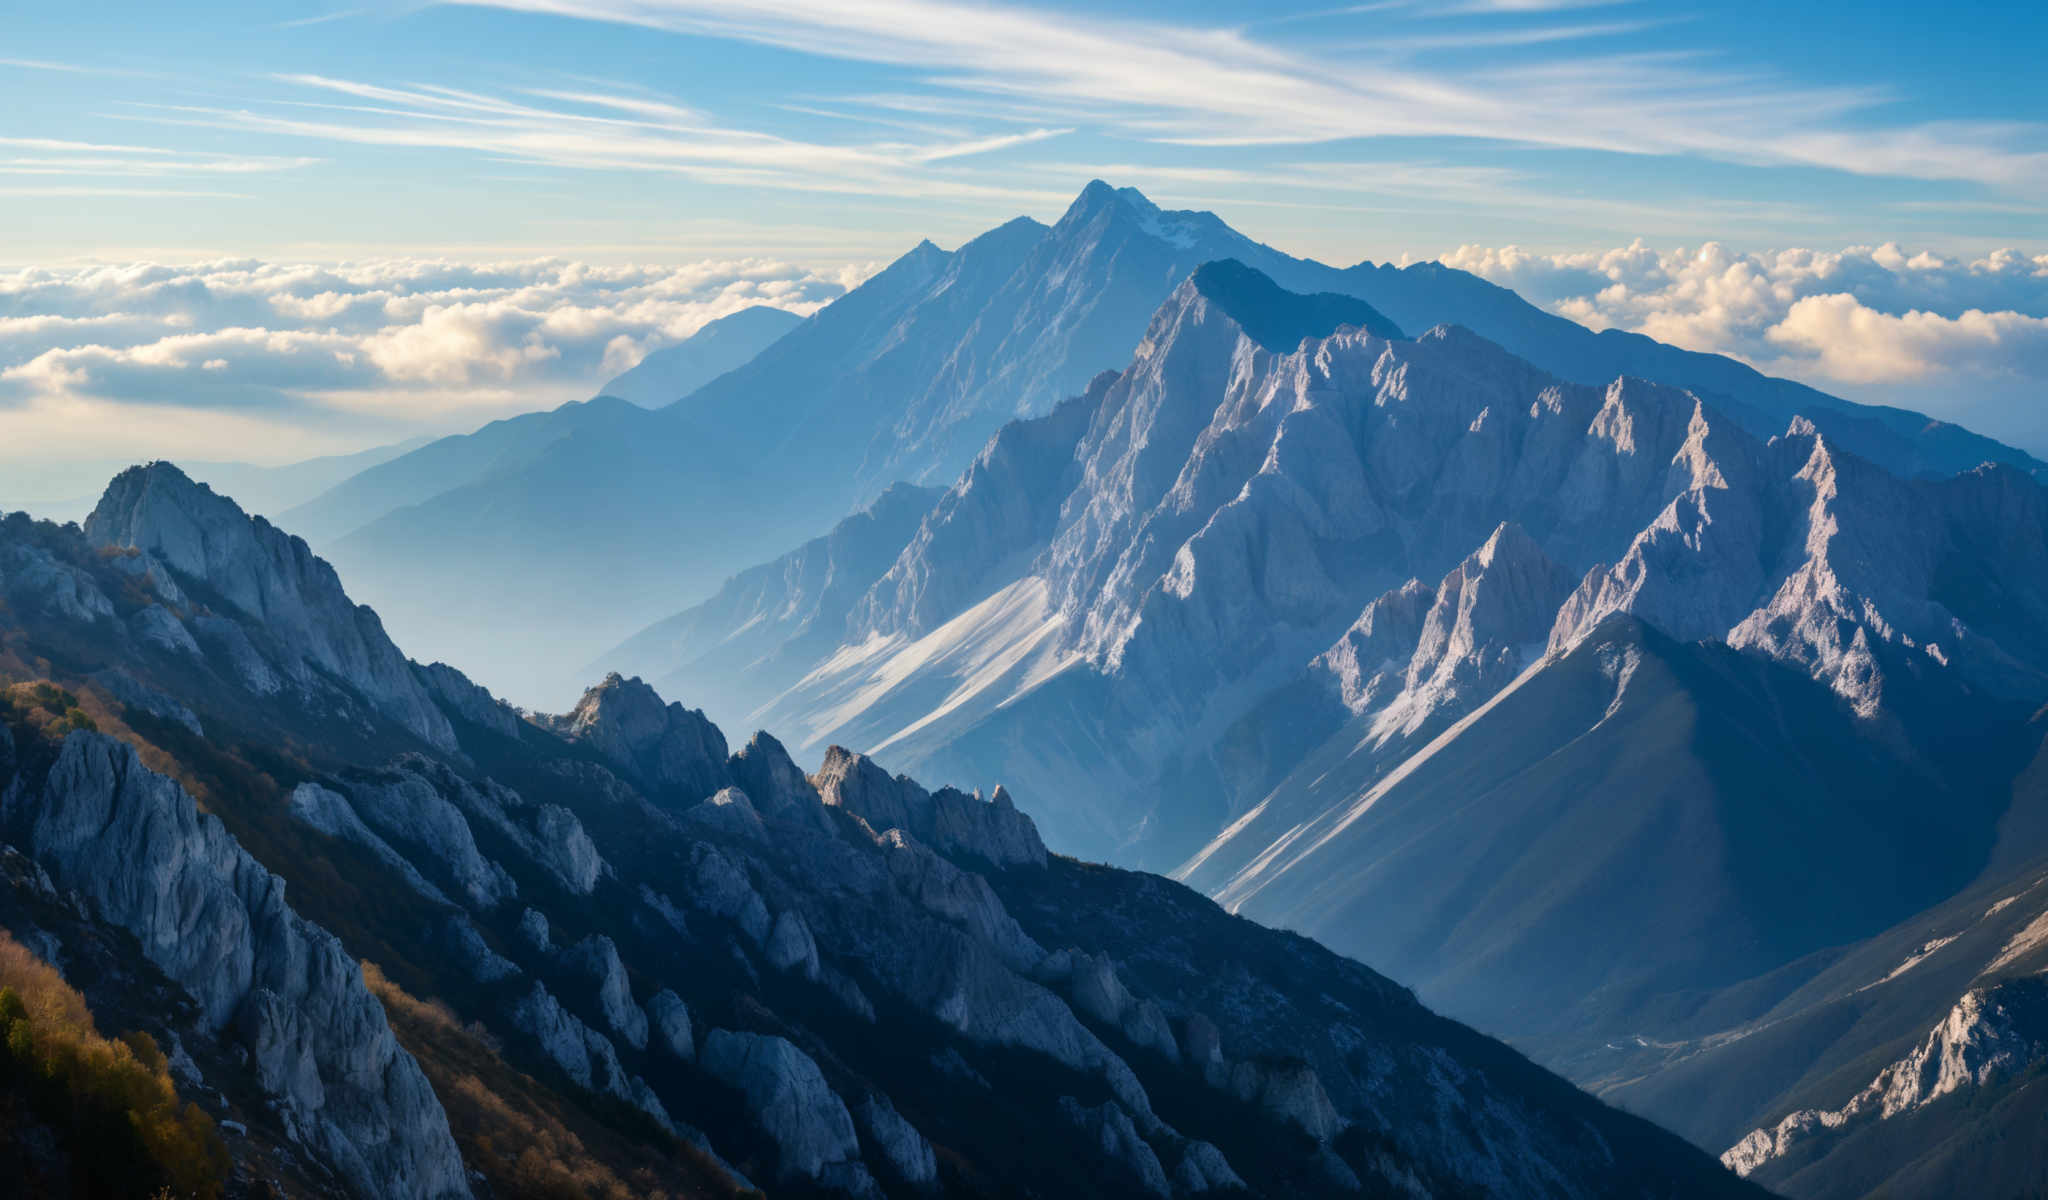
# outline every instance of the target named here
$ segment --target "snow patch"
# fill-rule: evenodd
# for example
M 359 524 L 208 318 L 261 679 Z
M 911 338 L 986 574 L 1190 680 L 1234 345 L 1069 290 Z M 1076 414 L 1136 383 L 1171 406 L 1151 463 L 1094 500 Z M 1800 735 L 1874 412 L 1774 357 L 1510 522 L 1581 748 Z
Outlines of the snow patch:
M 2010 940 L 1985 970 L 1986 974 L 2000 970 L 2048 942 L 2048 911 L 2038 916 Z
M 1953 934 L 1932 939 L 1924 943 L 1920 949 L 1907 957 L 1882 978 L 1856 990 L 1860 992 L 1892 981 L 1907 973 L 1938 951 L 1956 940 L 1959 934 Z
M 1059 636 L 1067 620 L 1049 605 L 1049 590 L 1043 578 L 1031 576 L 1011 584 L 922 637 L 873 635 L 857 645 L 845 646 L 751 718 L 767 725 L 798 730 L 807 746 L 822 742 L 857 720 L 862 723 L 861 741 L 878 752 L 962 710 L 994 711 L 1080 660 L 1077 654 L 1061 653 Z
M 1228 910 L 1236 913 L 1268 884 L 1294 868 L 1364 816 L 1382 797 L 1457 740 L 1466 730 L 1515 693 L 1545 665 L 1545 659 L 1532 664 L 1487 701 L 1456 722 L 1385 775 L 1348 805 L 1327 811 L 1313 821 L 1292 828 L 1211 894 L 1214 900 Z M 1296 854 L 1287 852 L 1317 826 L 1324 826 L 1319 835 Z M 1203 855 L 1211 853 L 1224 840 L 1220 838 Z

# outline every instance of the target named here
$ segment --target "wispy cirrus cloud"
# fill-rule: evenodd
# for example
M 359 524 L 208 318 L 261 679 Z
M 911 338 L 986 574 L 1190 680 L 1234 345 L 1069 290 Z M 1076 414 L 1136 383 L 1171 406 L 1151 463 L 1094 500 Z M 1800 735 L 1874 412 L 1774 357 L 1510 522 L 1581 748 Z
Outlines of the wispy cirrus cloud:
M 157 102 L 119 105 L 111 116 L 342 146 L 448 151 L 558 169 L 666 174 L 728 186 L 1049 207 L 1062 198 L 1007 152 L 1076 133 L 1133 139 L 1199 156 L 1219 151 L 1402 139 L 1459 139 L 1478 145 L 1699 157 L 1746 165 L 1818 167 L 1857 174 L 1982 185 L 2021 194 L 2048 188 L 2048 123 L 1971 121 L 1884 123 L 1875 118 L 1893 95 L 1879 86 L 1813 86 L 1694 53 L 1603 50 L 1607 42 L 1678 18 L 1587 18 L 1584 3 L 1505 1 L 1371 22 L 1370 37 L 1348 41 L 1262 33 L 1258 25 L 1231 28 L 939 0 L 511 0 L 447 0 L 448 5 L 522 12 L 741 41 L 816 56 L 901 68 L 900 86 L 805 94 L 780 106 L 877 132 L 840 139 L 814 127 L 801 136 L 744 127 L 668 97 L 600 82 L 496 92 L 429 82 L 393 83 L 309 73 L 276 73 L 267 82 L 284 90 L 230 105 Z M 119 160 L 19 161 L 20 170 L 133 173 L 283 171 L 318 160 L 288 155 L 188 156 L 152 169 L 144 149 Z M 1361 171 L 1321 186 L 1381 192 Z M 1513 60 L 1460 52 L 1517 47 Z
M 117 110 L 128 119 L 346 146 L 448 151 L 550 169 L 663 174 L 730 187 L 1046 208 L 1061 204 L 1072 180 L 1053 186 L 1014 152 L 1075 133 L 1149 142 L 1184 165 L 1235 150 L 1344 143 L 1360 169 L 1392 157 L 1365 144 L 1374 139 L 1461 139 L 1475 144 L 1711 158 L 1737 164 L 1810 166 L 2023 191 L 2048 185 L 2048 124 L 1962 122 L 1881 127 L 1865 119 L 1889 94 L 1875 87 L 1814 86 L 1719 64 L 1697 53 L 1602 52 L 1596 46 L 1679 18 L 1586 17 L 1599 4 L 1509 1 L 1471 6 L 1460 15 L 1403 4 L 1350 6 L 1372 24 L 1367 40 L 1266 36 L 1256 25 L 1228 28 L 946 0 L 774 0 L 447 0 L 449 6 L 515 11 L 748 42 L 787 51 L 901 68 L 898 86 L 792 96 L 780 110 L 841 120 L 795 134 L 747 128 L 666 96 L 597 81 L 501 91 L 290 72 L 268 77 L 287 91 L 231 105 L 152 103 Z M 1451 200 L 1470 193 L 1449 170 L 1390 173 L 1336 169 L 1310 181 L 1320 197 L 1420 194 L 1402 178 L 1436 178 Z M 301 160 L 282 156 L 183 165 L 192 171 L 282 170 Z M 1501 46 L 1530 51 L 1506 62 L 1456 52 Z M 1595 196 L 1569 206 L 1578 214 L 1613 204 Z M 1267 203 L 1270 197 L 1240 185 L 1236 202 Z M 127 162 L 99 167 L 140 174 L 149 168 Z
M 1499 29 L 1475 29 L 1404 35 L 1398 39 L 1399 48 L 1407 52 L 1522 47 L 1613 38 L 1639 33 L 1674 23 L 1672 18 L 1637 20 Z M 1360 40 L 1330 43 L 1330 48 L 1372 51 L 1384 51 L 1390 47 L 1383 39 Z
M 1511 13 L 1515 14 L 1546 13 L 1598 7 L 1607 7 L 1627 0 L 1466 0 L 1443 6 L 1436 11 L 1452 13 Z
M 245 193 L 187 188 L 133 187 L 98 185 L 15 185 L 0 183 L 0 196 L 28 198 L 75 198 L 98 197 L 229 199 L 241 200 L 254 198 Z
M 2048 130 L 2038 123 L 1957 122 L 1881 126 L 1845 118 L 1869 115 L 1887 93 L 1871 88 L 1815 87 L 1758 73 L 1710 66 L 1689 55 L 1571 54 L 1525 67 L 1418 65 L 1412 58 L 1428 45 L 1392 30 L 1336 56 L 1312 44 L 1263 38 L 1253 31 L 934 0 L 884 0 L 856 5 L 818 0 L 453 0 L 458 3 L 749 41 L 808 54 L 922 70 L 925 89 L 940 96 L 1081 105 L 1102 125 L 1136 136 L 1192 145 L 1295 144 L 1390 136 L 1474 138 L 1538 146 L 1704 156 L 1745 163 L 1814 166 L 1860 174 L 1977 182 L 2003 187 L 2048 186 Z M 1465 7 L 1497 14 L 1536 15 L 1591 6 L 1550 0 L 1490 0 Z
M 83 75 L 121 77 L 144 77 L 148 72 L 127 68 L 44 59 L 35 59 L 15 57 L 0 57 L 0 68 L 53 73 L 65 75 Z
M 340 10 L 277 22 L 272 27 L 281 30 L 298 29 L 322 25 L 366 15 L 370 10 L 356 8 Z
M 316 157 L 261 155 L 169 149 L 142 145 L 85 142 L 53 138 L 0 136 L 0 179 L 11 177 L 113 178 L 118 177 L 227 176 L 275 173 L 307 167 L 323 161 Z M 0 193 L 15 195 L 134 195 L 151 194 L 233 196 L 222 192 L 195 192 L 188 189 L 150 189 L 104 185 L 24 187 L 0 183 Z
M 813 192 L 1060 202 L 1060 195 L 931 166 L 1062 136 L 1069 128 L 1036 128 L 988 135 L 838 143 L 799 139 L 727 126 L 694 109 L 646 96 L 585 90 L 526 89 L 515 98 L 429 84 L 395 86 L 306 74 L 276 76 L 281 83 L 354 101 L 287 100 L 267 111 L 194 105 L 147 105 L 131 119 L 167 125 L 197 126 L 365 145 L 472 152 L 509 162 L 569 169 L 671 173 L 712 182 Z

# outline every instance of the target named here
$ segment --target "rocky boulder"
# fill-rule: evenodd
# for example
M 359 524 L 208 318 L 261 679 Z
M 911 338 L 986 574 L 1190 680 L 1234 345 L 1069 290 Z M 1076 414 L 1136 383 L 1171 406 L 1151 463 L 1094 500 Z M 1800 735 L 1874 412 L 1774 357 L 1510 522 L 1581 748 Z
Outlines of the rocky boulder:
M 1174 1192 L 1155 1151 L 1139 1133 L 1130 1115 L 1112 1100 L 1093 1107 L 1085 1107 L 1071 1097 L 1063 1097 L 1060 1102 L 1061 1117 L 1087 1137 L 1092 1147 L 1112 1169 L 1123 1175 L 1145 1194 L 1169 1198 Z
M 649 1001 L 646 1012 L 657 1045 L 678 1058 L 687 1061 L 696 1057 L 691 1018 L 686 1004 L 671 990 L 664 988 L 655 994 Z
M 899 1114 L 887 1096 L 877 1091 L 870 1091 L 861 1096 L 851 1110 L 862 1132 L 891 1172 L 918 1189 L 931 1189 L 939 1182 L 936 1156 L 929 1141 L 913 1126 Z
M 595 983 L 597 1006 L 611 1030 L 635 1049 L 645 1049 L 648 1040 L 649 1024 L 647 1016 L 634 1002 L 626 968 L 613 941 L 605 935 L 593 935 L 561 953 L 562 965 Z
M 735 784 L 744 791 L 764 818 L 806 823 L 827 833 L 832 829 L 817 790 L 777 739 L 763 731 L 755 734 L 741 751 L 730 760 L 729 769 Z
M 879 1195 L 879 1190 L 860 1158 L 858 1134 L 852 1117 L 839 1096 L 830 1088 L 815 1061 L 789 1041 L 779 1037 L 717 1029 L 705 1039 L 699 1062 L 709 1073 L 743 1093 L 748 1109 L 777 1148 L 781 1176 L 812 1181 L 856 1196 Z

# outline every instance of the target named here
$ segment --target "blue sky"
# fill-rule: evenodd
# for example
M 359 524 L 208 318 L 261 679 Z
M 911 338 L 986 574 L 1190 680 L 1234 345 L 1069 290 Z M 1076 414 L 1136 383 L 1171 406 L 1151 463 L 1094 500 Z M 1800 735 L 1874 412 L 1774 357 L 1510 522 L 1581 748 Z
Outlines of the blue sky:
M 2048 21 L 2039 5 L 1660 4 L 1490 0 L 1459 4 L 1015 4 L 508 0 L 463 5 L 361 4 L 14 6 L 0 48 L 0 263 L 238 254 L 319 259 L 378 253 L 565 253 L 593 259 L 759 253 L 814 259 L 885 256 L 919 235 L 954 241 L 1021 211 L 1048 218 L 1092 175 L 1140 186 L 1164 204 L 1207 207 L 1280 247 L 1337 261 L 1436 254 L 1463 242 L 1554 249 L 1714 239 L 1740 248 L 1889 241 L 1956 254 L 2048 241 Z
M 787 0 L 335 0 L 319 3 L 12 5 L 0 25 L 0 503 L 88 492 L 115 457 L 235 458 L 271 463 L 473 427 L 491 418 L 585 397 L 638 357 L 750 303 L 813 311 L 925 236 L 948 247 L 1021 213 L 1052 221 L 1091 177 L 1139 187 L 1163 206 L 1209 208 L 1255 239 L 1333 263 L 1443 258 L 1596 328 L 1626 327 L 1859 399 L 1912 406 L 2048 454 L 2048 23 L 2043 5 L 1677 4 L 1551 0 L 1251 4 Z

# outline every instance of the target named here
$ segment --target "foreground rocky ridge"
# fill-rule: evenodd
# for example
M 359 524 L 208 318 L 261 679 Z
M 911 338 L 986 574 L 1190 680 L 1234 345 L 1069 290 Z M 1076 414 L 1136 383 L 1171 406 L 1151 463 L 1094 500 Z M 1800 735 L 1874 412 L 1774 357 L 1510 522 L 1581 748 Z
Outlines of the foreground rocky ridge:
M 40 781 L 16 767 L 11 735 L 0 733 L 0 762 L 13 778 L 0 800 L 0 820 L 9 842 L 45 870 L 56 886 L 83 897 L 88 916 L 134 935 L 151 965 L 185 988 L 199 1004 L 197 1032 L 216 1037 L 231 1027 L 252 1056 L 257 1081 L 279 1104 L 289 1135 L 359 1195 L 467 1196 L 466 1174 L 441 1108 L 414 1061 L 402 1051 L 338 939 L 302 919 L 284 904 L 284 883 L 240 850 L 217 819 L 203 816 L 175 782 L 144 767 L 132 748 L 98 733 L 70 733 Z
M 84 899 L 89 918 L 134 934 L 157 968 L 195 996 L 194 1033 L 245 1045 L 260 1087 L 279 1103 L 281 1136 L 358 1195 L 443 1195 L 467 1190 L 462 1160 L 488 1165 L 451 1127 L 350 960 L 358 956 L 497 1039 L 545 1092 L 665 1153 L 704 1195 L 752 1182 L 801 1194 L 1195 1194 L 1244 1187 L 1257 1194 L 1435 1193 L 1580 1196 L 1746 1193 L 1718 1164 L 1649 1125 L 1608 1109 L 1473 1032 L 1429 1014 L 1403 988 L 1310 944 L 1230 917 L 1177 884 L 1051 856 L 1009 795 L 931 791 L 840 749 L 808 777 L 766 733 L 732 754 L 717 727 L 630 679 L 610 677 L 563 718 L 526 719 L 444 667 L 406 669 L 442 725 L 395 705 L 389 677 L 291 669 L 311 644 L 356 630 L 368 664 L 396 653 L 368 615 L 321 591 L 319 603 L 244 605 L 234 595 L 283 596 L 271 568 L 304 548 L 238 537 L 217 498 L 162 464 L 126 474 L 109 494 L 150 498 L 88 536 L 13 516 L 0 523 L 3 665 L 12 680 L 50 679 L 76 691 L 78 717 L 15 705 L 0 820 L 10 845 Z M 303 640 L 266 622 L 273 609 L 318 626 Z M 242 631 L 180 640 L 164 617 L 183 627 Z

